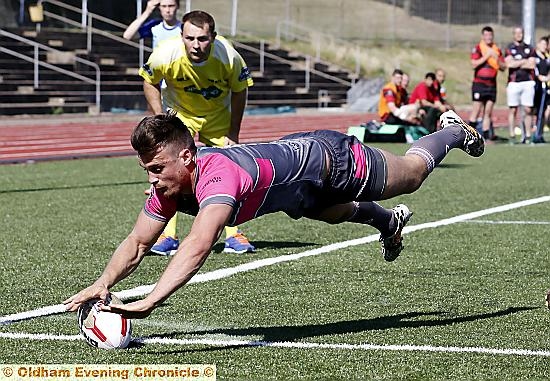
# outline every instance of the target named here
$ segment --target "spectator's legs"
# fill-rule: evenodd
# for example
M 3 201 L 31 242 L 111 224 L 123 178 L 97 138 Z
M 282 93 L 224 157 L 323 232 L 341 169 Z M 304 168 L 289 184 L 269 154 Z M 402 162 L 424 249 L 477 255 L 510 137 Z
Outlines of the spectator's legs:
M 490 100 L 488 100 L 485 105 L 485 107 L 483 115 L 483 128 L 482 126 L 483 134 L 484 138 L 493 138 L 490 133 L 491 127 L 491 122 L 492 114 L 494 106 L 494 102 Z
M 515 140 L 515 123 L 518 107 L 509 107 L 508 117 L 509 133 L 509 137 L 512 142 Z
M 472 106 L 472 110 L 470 114 L 469 121 L 469 125 L 475 128 L 477 125 L 477 121 L 483 106 L 483 102 L 479 101 L 474 101 Z
M 530 138 L 531 138 L 532 124 L 532 107 L 523 106 L 524 117 L 524 121 L 522 129 L 523 131 L 523 139 L 522 140 L 529 142 Z

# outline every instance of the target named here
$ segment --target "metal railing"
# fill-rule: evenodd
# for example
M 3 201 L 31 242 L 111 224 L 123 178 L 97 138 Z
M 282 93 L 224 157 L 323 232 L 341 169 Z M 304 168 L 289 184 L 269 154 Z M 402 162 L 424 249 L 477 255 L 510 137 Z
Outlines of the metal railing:
M 289 65 L 293 68 L 298 69 L 303 69 L 305 73 L 304 84 L 305 88 L 309 90 L 310 84 L 310 78 L 311 74 L 348 86 L 352 86 L 352 82 L 323 72 L 315 69 L 311 67 L 311 57 L 307 55 L 305 57 L 305 62 L 288 60 L 279 56 L 236 41 L 233 41 L 234 46 L 258 54 L 260 57 L 260 70 L 263 74 L 264 56 L 277 62 Z M 264 44 L 261 42 L 259 46 L 263 48 Z
M 94 22 L 102 22 L 124 30 L 127 28 L 127 25 L 111 20 L 100 15 L 95 14 L 67 4 L 57 0 L 38 0 L 41 5 L 48 3 L 73 12 L 79 15 L 80 22 L 71 19 L 43 9 L 43 15 L 80 29 L 86 29 L 87 35 L 87 43 L 86 49 L 88 53 L 92 51 L 92 36 L 94 33 L 116 41 L 123 44 L 139 49 L 139 66 L 144 65 L 144 52 L 152 52 L 151 48 L 144 46 L 142 39 L 139 43 L 128 40 L 109 32 L 94 27 Z M 319 71 L 312 67 L 312 58 L 308 55 L 305 56 L 305 61 L 298 62 L 289 60 L 265 51 L 265 40 L 255 37 L 248 33 L 240 31 L 236 31 L 238 35 L 260 40 L 260 50 L 254 47 L 237 41 L 233 41 L 234 46 L 251 52 L 258 55 L 260 59 L 260 72 L 264 73 L 265 57 L 269 58 L 280 63 L 287 64 L 294 68 L 304 70 L 304 88 L 309 91 L 311 74 L 316 75 L 325 79 L 348 86 L 352 86 L 355 82 L 356 78 L 350 81 Z M 328 65 L 337 66 L 332 63 L 320 61 L 320 47 L 317 52 L 315 61 L 324 63 Z M 280 29 L 284 22 L 278 24 L 277 35 L 277 45 L 280 45 Z M 224 26 L 218 25 L 219 30 L 227 29 Z M 357 62 L 356 77 L 359 72 L 359 65 Z M 41 24 L 37 23 L 37 31 L 41 29 Z M 236 32 L 232 30 L 232 34 Z
M 45 10 L 43 12 L 44 16 L 60 21 L 72 26 L 83 29 L 86 29 L 87 35 L 87 44 L 86 49 L 88 53 L 92 51 L 92 36 L 94 33 L 132 47 L 139 49 L 139 66 L 141 67 L 144 62 L 144 52 L 152 52 L 152 48 L 143 45 L 143 39 L 138 43 L 123 38 L 114 34 L 94 27 L 94 21 L 102 22 L 124 30 L 127 28 L 127 25 L 109 19 L 91 12 L 85 12 L 81 9 L 56 0 L 40 0 L 39 3 L 43 4 L 48 3 L 76 13 L 86 18 L 87 22 L 85 23 L 76 21 L 63 16 L 58 15 L 52 12 Z M 39 22 L 36 29 L 40 30 L 41 26 Z
M 338 44 L 340 46 L 348 46 L 354 53 L 355 65 L 355 69 L 354 73 L 355 77 L 353 83 L 359 77 L 360 71 L 360 49 L 358 45 L 349 42 L 318 31 L 286 20 L 282 20 L 277 23 L 276 34 L 276 45 L 280 47 L 282 38 L 289 40 L 296 40 L 310 44 L 314 47 L 315 53 L 315 60 L 326 64 L 333 65 L 332 63 L 321 60 L 321 47 L 324 42 L 328 40 Z
M 140 68 L 144 64 L 143 56 L 144 52 L 152 52 L 151 48 L 144 46 L 143 40 L 137 43 L 125 39 L 108 32 L 93 27 L 93 21 L 97 20 L 122 29 L 126 29 L 127 25 L 111 20 L 99 15 L 90 12 L 86 12 L 88 21 L 85 27 L 87 31 L 87 48 L 88 52 L 92 50 L 92 33 L 96 33 L 122 43 L 139 49 L 139 64 Z M 234 31 L 233 26 L 229 27 L 219 24 L 218 29 L 250 38 L 260 40 L 260 50 L 242 43 L 234 42 L 234 45 L 259 55 L 260 59 L 260 72 L 264 72 L 264 57 L 268 57 L 283 63 L 289 63 L 295 66 L 294 63 L 276 55 L 265 52 L 265 41 L 258 38 L 249 33 L 241 31 Z M 354 81 L 346 81 L 334 76 L 312 69 L 308 63 L 305 68 L 308 77 L 310 73 L 327 79 L 336 82 L 351 86 Z M 82 23 L 77 22 L 50 12 L 44 10 L 44 15 L 79 28 L 83 27 Z M 41 0 L 42 3 L 50 3 L 60 7 L 83 15 L 85 13 L 79 8 L 65 4 L 57 0 Z M 310 62 L 307 56 L 306 61 Z M 316 61 L 321 61 L 318 57 Z M 280 43 L 280 38 L 277 42 Z M 326 63 L 332 65 L 332 63 Z
M 101 85 L 101 74 L 99 66 L 95 63 L 85 59 L 78 57 L 72 53 L 71 59 L 82 64 L 92 67 L 95 71 L 95 80 L 71 71 L 58 67 L 47 62 L 41 61 L 39 57 L 39 48 L 54 53 L 67 53 L 25 38 L 1 29 L 0 30 L 0 35 L 25 43 L 34 47 L 34 51 L 33 58 L 9 49 L 0 46 L 0 51 L 32 63 L 34 64 L 34 88 L 39 88 L 39 67 L 41 66 L 49 69 L 75 78 L 87 83 L 95 85 L 95 101 L 97 109 L 99 112 L 101 97 L 100 91 Z

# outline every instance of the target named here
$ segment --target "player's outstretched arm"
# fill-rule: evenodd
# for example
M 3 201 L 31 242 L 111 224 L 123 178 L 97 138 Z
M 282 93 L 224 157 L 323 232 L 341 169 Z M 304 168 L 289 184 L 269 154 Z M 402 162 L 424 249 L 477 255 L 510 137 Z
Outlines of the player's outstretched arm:
M 160 305 L 173 293 L 188 282 L 199 270 L 210 253 L 212 247 L 218 239 L 231 215 L 233 207 L 223 204 L 211 204 L 200 210 L 196 217 L 189 234 L 181 243 L 176 253 L 161 276 L 154 289 L 146 298 L 135 302 L 122 305 L 111 304 L 107 306 L 102 306 L 102 309 L 120 314 L 126 318 L 144 318 L 150 315 L 153 310 Z
M 100 277 L 90 286 L 62 302 L 66 305 L 66 311 L 75 311 L 84 301 L 94 298 L 106 299 L 110 288 L 133 272 L 137 267 L 145 254 L 161 232 L 165 224 L 149 217 L 142 210 L 132 231 L 128 236 L 118 247 L 113 254 Z
M 147 4 L 146 8 L 142 14 L 131 23 L 123 33 L 123 38 L 128 39 L 126 40 L 131 40 L 138 31 L 141 26 L 147 19 L 151 15 L 155 8 L 160 2 L 160 0 L 149 0 Z

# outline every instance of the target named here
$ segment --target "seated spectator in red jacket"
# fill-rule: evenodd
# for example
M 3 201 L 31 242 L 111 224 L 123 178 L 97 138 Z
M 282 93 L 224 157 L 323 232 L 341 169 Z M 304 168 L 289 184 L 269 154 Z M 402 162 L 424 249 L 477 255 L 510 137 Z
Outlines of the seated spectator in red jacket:
M 432 72 L 430 72 L 425 75 L 424 81 L 418 84 L 411 93 L 409 103 L 418 105 L 424 112 L 422 119 L 422 124 L 428 131 L 433 132 L 437 129 L 437 121 L 440 115 L 447 110 L 444 104 L 441 103 L 439 88 L 434 87 L 434 83 L 436 80 L 436 75 Z
M 404 73 L 399 69 L 395 69 L 389 82 L 381 90 L 378 109 L 378 113 L 381 121 L 388 124 L 409 125 L 418 125 L 419 121 L 417 114 L 418 109 L 415 104 L 411 105 L 406 104 L 403 102 L 405 94 L 402 87 L 402 81 Z

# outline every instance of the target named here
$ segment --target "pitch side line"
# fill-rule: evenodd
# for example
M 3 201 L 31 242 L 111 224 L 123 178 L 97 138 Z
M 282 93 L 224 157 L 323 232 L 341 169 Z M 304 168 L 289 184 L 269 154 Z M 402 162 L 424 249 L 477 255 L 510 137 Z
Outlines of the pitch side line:
M 523 225 L 550 225 L 550 221 L 514 221 L 494 220 L 470 220 L 472 221 L 467 221 L 468 223 L 489 224 L 504 224 Z
M 189 284 L 206 282 L 225 278 L 240 273 L 279 263 L 292 261 L 306 257 L 313 256 L 353 246 L 364 244 L 378 240 L 378 234 L 365 237 L 332 244 L 300 253 L 275 257 L 254 261 L 233 267 L 216 270 L 210 272 L 198 274 L 192 278 Z M 403 234 L 420 230 L 445 226 L 492 214 L 550 201 L 550 196 L 544 196 L 538 198 L 526 200 L 469 213 L 437 221 L 404 227 Z M 58 304 L 24 312 L 0 317 L 0 325 L 6 325 L 19 321 L 37 317 L 61 313 L 65 311 L 64 304 Z M 146 295 L 152 291 L 156 284 L 150 284 L 114 293 L 123 300 L 139 297 Z
M 371 351 L 375 350 L 394 351 L 427 352 L 452 353 L 471 353 L 501 355 L 532 356 L 543 357 L 550 357 L 550 351 L 517 349 L 474 347 L 469 347 L 417 345 L 392 345 L 358 344 L 324 343 L 302 342 L 277 342 L 263 341 L 229 340 L 191 339 L 175 339 L 156 337 L 149 338 L 136 338 L 132 340 L 134 342 L 148 344 L 177 345 L 184 346 L 200 345 L 226 347 L 266 347 L 281 348 L 314 349 L 355 350 L 362 350 Z M 62 335 L 40 334 L 18 333 L 0 333 L 0 338 L 11 339 L 49 340 L 62 341 L 79 341 L 84 339 L 81 335 Z

